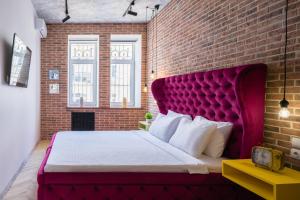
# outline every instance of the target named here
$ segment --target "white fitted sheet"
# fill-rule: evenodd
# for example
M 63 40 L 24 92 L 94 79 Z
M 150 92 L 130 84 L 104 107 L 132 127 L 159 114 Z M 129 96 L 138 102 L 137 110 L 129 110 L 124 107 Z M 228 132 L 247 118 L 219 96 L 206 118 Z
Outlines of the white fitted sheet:
M 221 162 L 223 158 L 214 159 L 204 155 L 197 159 L 165 142 L 158 139 L 145 131 L 139 130 L 137 131 L 69 131 L 57 133 L 53 146 L 45 167 L 45 172 L 170 172 L 181 172 L 207 174 L 210 172 L 221 172 Z

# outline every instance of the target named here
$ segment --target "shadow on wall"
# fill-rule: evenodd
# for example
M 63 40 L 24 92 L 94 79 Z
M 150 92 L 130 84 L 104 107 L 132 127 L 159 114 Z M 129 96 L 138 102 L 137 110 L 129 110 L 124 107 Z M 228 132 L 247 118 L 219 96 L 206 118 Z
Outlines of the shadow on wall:
M 6 85 L 8 81 L 8 75 L 11 63 L 11 57 L 12 45 L 5 40 L 5 39 L 0 36 L 0 81 L 2 85 Z

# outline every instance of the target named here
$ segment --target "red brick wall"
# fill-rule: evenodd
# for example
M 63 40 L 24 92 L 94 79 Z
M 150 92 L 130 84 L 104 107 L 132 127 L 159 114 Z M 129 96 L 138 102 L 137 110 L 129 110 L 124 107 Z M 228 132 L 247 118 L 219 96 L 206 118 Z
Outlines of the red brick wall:
M 278 118 L 279 102 L 282 97 L 283 74 L 282 59 L 284 40 L 284 28 L 283 24 L 285 0 L 187 0 L 173 0 L 159 13 L 158 17 L 151 21 L 148 25 L 148 75 L 151 70 L 153 54 L 154 66 L 156 62 L 155 47 L 155 37 L 152 37 L 157 18 L 158 45 L 157 63 L 158 69 L 157 77 L 162 77 L 184 73 L 238 65 L 242 64 L 262 62 L 268 64 L 268 70 L 265 115 L 265 145 L 279 149 L 289 154 L 291 136 L 300 136 L 300 0 L 290 0 L 288 23 L 288 65 L 287 98 L 290 104 L 291 117 L 286 120 Z M 149 107 L 154 113 L 157 109 L 150 94 L 149 101 Z M 300 165 L 299 161 L 288 158 L 288 162 L 296 167 Z
M 48 29 L 48 34 L 47 38 L 42 40 L 41 55 L 41 134 L 43 139 L 50 138 L 55 131 L 62 130 L 70 130 L 71 126 L 71 111 L 79 110 L 82 111 L 90 111 L 95 112 L 96 130 L 124 130 L 137 128 L 138 121 L 142 120 L 147 106 L 146 93 L 142 94 L 142 109 L 111 109 L 109 105 L 109 86 L 110 64 L 110 34 L 142 34 L 142 86 L 144 85 L 146 66 L 147 38 L 146 24 L 74 24 L 70 25 L 56 24 L 47 25 Z M 73 34 L 98 34 L 100 39 L 99 58 L 99 103 L 100 107 L 93 109 L 73 109 L 67 108 L 67 82 L 68 72 L 67 53 L 68 35 Z M 48 69 L 58 68 L 60 73 L 60 81 L 52 81 L 48 80 Z M 48 94 L 49 83 L 60 83 L 60 94 Z

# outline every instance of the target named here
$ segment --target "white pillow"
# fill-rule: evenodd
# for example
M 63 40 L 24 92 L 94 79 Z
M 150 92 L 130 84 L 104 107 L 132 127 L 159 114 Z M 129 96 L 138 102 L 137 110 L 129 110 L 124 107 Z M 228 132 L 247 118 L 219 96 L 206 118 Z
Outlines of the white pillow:
M 205 150 L 204 149 L 204 154 L 214 158 L 218 158 L 221 157 L 226 146 L 226 145 L 231 133 L 233 125 L 231 122 L 221 122 L 211 121 L 201 116 L 197 116 L 194 120 L 199 121 L 205 121 L 216 124 L 217 125 L 217 129 L 216 130 L 212 135 L 210 141 L 207 146 Z
M 178 113 L 171 110 L 168 110 L 167 116 L 174 117 L 185 117 L 191 120 L 192 120 L 192 117 L 190 115 Z
M 172 136 L 175 132 L 180 121 L 180 119 L 183 117 L 172 117 L 159 113 L 157 117 L 155 119 L 151 124 L 149 128 L 149 133 L 158 138 L 166 142 L 168 142 Z
M 200 156 L 206 147 L 210 139 L 211 134 L 216 130 L 216 125 L 213 123 L 208 123 L 204 121 L 193 121 L 189 119 L 185 118 L 182 118 L 175 133 L 174 134 L 171 138 L 169 142 L 172 145 L 176 147 L 197 158 Z

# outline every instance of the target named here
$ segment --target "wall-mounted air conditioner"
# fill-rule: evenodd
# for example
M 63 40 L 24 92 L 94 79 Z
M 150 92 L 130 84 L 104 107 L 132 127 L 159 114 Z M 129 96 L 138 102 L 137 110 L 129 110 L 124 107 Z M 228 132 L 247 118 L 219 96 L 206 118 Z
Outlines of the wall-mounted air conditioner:
M 47 27 L 45 22 L 44 19 L 40 18 L 36 18 L 35 21 L 35 29 L 37 29 L 39 31 L 41 39 L 42 38 L 46 38 L 47 36 Z

